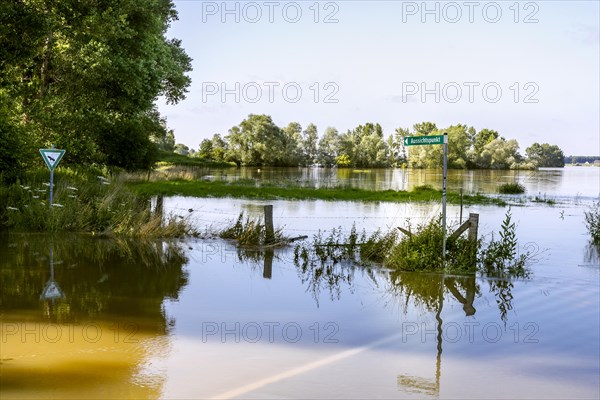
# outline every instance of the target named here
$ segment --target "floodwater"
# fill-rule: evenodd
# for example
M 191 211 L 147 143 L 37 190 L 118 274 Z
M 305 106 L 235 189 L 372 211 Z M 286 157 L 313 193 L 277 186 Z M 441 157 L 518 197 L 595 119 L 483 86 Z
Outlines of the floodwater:
M 442 182 L 442 169 L 362 169 L 340 168 L 282 168 L 260 167 L 242 167 L 225 169 L 191 168 L 184 168 L 188 175 L 199 179 L 233 181 L 250 179 L 262 183 L 303 185 L 313 187 L 351 187 L 372 190 L 410 190 L 416 186 L 429 185 L 441 190 Z M 528 195 L 544 197 L 577 197 L 581 198 L 598 197 L 600 193 L 600 167 L 578 167 L 568 166 L 564 168 L 544 168 L 532 171 L 506 170 L 448 170 L 447 183 L 448 190 L 458 192 L 462 189 L 466 193 L 496 193 L 500 184 L 517 182 L 525 186 Z
M 515 280 L 486 277 L 391 272 L 381 268 L 338 264 L 325 269 L 319 264 L 303 266 L 294 263 L 293 247 L 259 253 L 237 249 L 233 243 L 216 239 L 153 242 L 114 240 L 86 235 L 0 235 L 0 398 L 493 398 L 598 398 L 600 394 L 600 258 L 597 247 L 591 244 L 584 225 L 584 213 L 598 193 L 599 168 L 582 168 L 555 172 L 528 187 L 558 199 L 555 204 L 514 202 L 512 209 L 521 251 L 532 253 L 531 278 Z M 165 200 L 164 210 L 190 218 L 199 227 L 217 229 L 243 212 L 259 217 L 265 204 L 274 205 L 275 224 L 289 236 L 310 235 L 336 227 L 373 230 L 418 224 L 440 212 L 440 205 L 309 201 L 259 201 L 173 197 Z M 463 221 L 470 212 L 480 214 L 479 234 L 488 238 L 501 224 L 506 208 L 476 205 L 463 208 Z M 460 206 L 448 206 L 450 224 L 459 223 Z

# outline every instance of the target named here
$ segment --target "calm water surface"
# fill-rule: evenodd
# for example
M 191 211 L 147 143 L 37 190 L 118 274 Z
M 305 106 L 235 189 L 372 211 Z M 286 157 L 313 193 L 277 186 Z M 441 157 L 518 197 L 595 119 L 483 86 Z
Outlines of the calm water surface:
M 441 190 L 442 182 L 441 169 L 376 169 L 326 168 L 295 168 L 243 167 L 226 169 L 184 169 L 191 175 L 199 179 L 234 181 L 241 179 L 251 179 L 259 182 L 281 184 L 291 183 L 315 187 L 329 187 L 346 186 L 374 190 L 409 190 L 416 186 L 428 184 Z M 535 196 L 568 197 L 588 198 L 600 196 L 600 167 L 573 167 L 569 166 L 564 168 L 545 168 L 533 171 L 493 170 L 449 170 L 447 183 L 449 191 L 462 191 L 466 193 L 496 193 L 499 184 L 518 182 L 525 186 L 528 195 Z
M 202 239 L 167 242 L 118 241 L 82 235 L 8 235 L 0 236 L 1 398 L 505 398 L 598 398 L 600 394 L 600 264 L 597 246 L 590 245 L 582 217 L 597 189 L 590 174 L 583 183 L 565 182 L 563 178 L 535 184 L 566 199 L 551 206 L 540 202 L 512 208 L 521 250 L 535 253 L 531 279 L 510 281 L 483 277 L 389 272 L 383 269 L 338 265 L 328 268 L 295 265 L 292 248 L 259 254 L 240 250 L 227 241 Z M 405 204 L 308 201 L 274 201 L 275 223 L 289 235 L 309 235 L 338 226 L 348 230 L 353 224 L 368 231 L 420 223 L 440 212 L 440 204 Z M 190 218 L 199 228 L 218 228 L 241 212 L 260 217 L 265 202 L 223 199 L 171 198 L 165 200 L 165 210 Z M 473 205 L 463 210 L 463 219 L 471 212 L 480 213 L 480 235 L 487 236 L 498 230 L 506 208 Z M 459 223 L 460 207 L 452 206 L 447 210 L 451 222 Z M 579 192 L 567 192 L 566 187 L 578 187 Z

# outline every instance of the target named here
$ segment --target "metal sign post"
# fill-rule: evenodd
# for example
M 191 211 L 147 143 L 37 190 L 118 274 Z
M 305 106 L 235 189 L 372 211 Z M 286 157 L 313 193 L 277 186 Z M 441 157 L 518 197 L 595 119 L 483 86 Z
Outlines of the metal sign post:
M 50 188 L 49 207 L 52 208 L 53 202 L 54 170 L 60 162 L 66 151 L 59 149 L 55 149 L 53 144 L 50 149 L 38 149 L 46 165 L 50 171 Z
M 443 239 L 443 245 L 442 254 L 444 259 L 446 255 L 446 203 L 447 181 L 447 167 L 448 145 L 448 134 L 444 133 L 443 135 L 419 136 L 408 136 L 404 138 L 403 146 L 424 145 L 432 145 L 443 144 L 443 173 L 442 196 L 442 217 Z
M 447 166 L 448 144 L 448 134 L 444 132 L 443 139 L 443 174 L 442 197 L 442 217 L 443 239 L 443 251 L 442 253 L 444 260 L 446 256 L 446 204 L 447 182 Z

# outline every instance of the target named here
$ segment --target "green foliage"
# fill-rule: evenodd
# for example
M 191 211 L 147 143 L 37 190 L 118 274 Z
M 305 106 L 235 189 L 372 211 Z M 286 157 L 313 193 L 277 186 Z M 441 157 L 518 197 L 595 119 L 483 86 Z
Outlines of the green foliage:
M 336 165 L 336 157 L 338 156 L 339 144 L 339 139 L 340 141 L 338 130 L 332 127 L 328 127 L 325 131 L 323 137 L 319 140 L 318 145 L 318 162 L 323 165 L 329 167 Z
M 24 180 L 7 187 L 0 187 L 0 203 L 7 206 L 0 210 L 0 225 L 13 231 L 72 232 L 93 232 L 99 234 L 150 237 L 180 237 L 196 234 L 187 221 L 171 217 L 164 219 L 162 215 L 151 212 L 149 198 L 135 194 L 126 186 L 118 181 L 108 179 L 106 170 L 87 170 L 67 168 L 59 168 L 55 173 L 55 182 L 53 206 L 49 207 L 48 200 L 49 194 L 48 172 L 43 170 L 28 173 Z
M 480 271 L 489 276 L 500 277 L 525 277 L 529 275 L 526 266 L 531 257 L 531 253 L 519 254 L 514 224 L 511 220 L 511 214 L 509 208 L 499 233 L 501 240 L 492 239 L 486 246 L 482 240 L 470 240 L 462 236 L 454 237 L 447 237 L 446 250 L 446 259 L 442 257 L 443 233 L 441 216 L 424 224 L 418 225 L 414 231 L 409 228 L 410 234 L 398 239 L 398 232 L 394 230 L 384 233 L 377 231 L 368 237 L 364 232 L 359 239 L 354 226 L 348 236 L 342 233 L 341 228 L 334 229 L 326 237 L 321 231 L 313 237 L 312 244 L 298 244 L 295 249 L 295 262 L 305 266 L 317 263 L 321 265 L 335 265 L 342 262 L 361 265 L 372 263 L 382 264 L 393 271 L 428 271 L 432 272 L 441 271 L 463 274 L 470 274 Z
M 489 276 L 510 277 L 523 277 L 528 275 L 526 264 L 530 255 L 529 253 L 522 254 L 518 254 L 518 244 L 516 236 L 516 226 L 512 219 L 511 211 L 509 207 L 503 220 L 499 234 L 500 240 L 494 240 L 493 236 L 486 248 L 482 250 L 479 259 L 480 264 L 484 272 Z
M 180 178 L 148 182 L 146 180 L 146 173 L 136 181 L 132 182 L 133 188 L 137 193 L 148 195 L 162 194 L 168 196 L 175 195 L 201 197 L 222 197 L 267 199 L 314 199 L 344 201 L 358 201 L 367 202 L 376 201 L 399 202 L 424 202 L 440 200 L 443 193 L 426 185 L 410 191 L 385 190 L 381 191 L 360 189 L 348 187 L 336 187 L 320 188 L 301 186 L 293 182 L 287 182 L 283 184 L 266 184 L 253 180 L 240 180 L 231 182 L 200 180 L 185 180 Z M 476 195 L 464 195 L 462 199 L 465 204 L 490 204 L 503 206 L 507 204 L 503 200 L 478 194 Z M 447 194 L 447 202 L 455 204 L 460 204 L 461 196 L 457 193 L 452 192 Z
M 584 211 L 585 223 L 586 227 L 592 239 L 595 244 L 600 244 L 600 201 L 593 204 L 588 211 Z
M 336 165 L 340 167 L 350 167 L 352 164 L 352 162 L 350 158 L 347 154 L 341 154 L 335 158 Z
M 0 99 L 10 98 L 10 102 L 2 101 L 2 113 L 11 117 L 5 121 L 15 131 L 20 131 L 34 149 L 54 144 L 67 150 L 63 164 L 107 164 L 128 169 L 147 168 L 154 162 L 156 143 L 161 143 L 168 133 L 154 106 L 155 99 L 163 95 L 168 103 L 175 103 L 183 99 L 190 81 L 186 74 L 191 68 L 191 59 L 185 54 L 178 39 L 165 39 L 166 30 L 177 17 L 172 0 L 123 0 L 87 1 L 72 0 L 52 1 L 2 1 L 0 18 Z M 17 148 L 18 143 L 11 143 L 10 151 Z
M 248 217 L 244 218 L 244 214 L 242 211 L 234 224 L 224 229 L 218 233 L 219 237 L 226 239 L 236 240 L 240 246 L 263 246 L 278 243 L 284 240 L 284 237 L 280 229 L 276 229 L 273 233 L 273 240 L 269 241 L 267 237 L 265 225 L 259 220 L 252 220 Z
M 476 253 L 479 243 L 470 241 L 462 237 L 454 239 L 447 237 L 446 250 L 446 260 L 442 257 L 443 237 L 443 231 L 440 217 L 425 224 L 418 225 L 412 235 L 403 237 L 401 241 L 395 246 L 391 250 L 385 261 L 385 265 L 390 268 L 405 271 L 434 271 L 443 270 L 455 272 L 476 272 Z
M 423 123 L 418 123 L 413 125 L 414 132 L 418 135 L 428 135 L 437 130 L 437 127 L 435 123 L 431 122 L 421 122 Z
M 0 114 L 0 184 L 14 183 L 18 178 L 22 176 L 23 170 L 23 144 L 21 140 L 21 135 L 18 128 L 14 126 L 12 126 L 5 120 L 4 115 Z
M 354 224 L 348 236 L 344 235 L 341 228 L 333 228 L 329 234 L 325 236 L 324 232 L 320 231 L 314 235 L 310 245 L 302 244 L 296 245 L 294 253 L 296 263 L 301 263 L 304 265 L 318 263 L 324 265 L 330 262 L 334 265 L 341 261 L 357 263 L 363 265 L 374 263 L 382 263 L 392 247 L 397 242 L 397 233 L 394 231 L 390 231 L 385 234 L 378 230 L 368 236 L 364 230 L 359 235 Z
M 396 230 L 392 230 L 384 233 L 379 229 L 368 237 L 363 233 L 360 246 L 360 258 L 364 261 L 371 261 L 381 263 L 385 261 L 387 255 L 397 242 L 398 234 Z
M 524 160 L 518 151 L 519 147 L 517 140 L 507 140 L 499 136 L 499 132 L 489 129 L 483 129 L 478 132 L 472 127 L 462 124 L 453 125 L 439 130 L 434 122 L 425 122 L 414 125 L 412 133 L 409 129 L 399 128 L 386 138 L 382 128 L 378 123 L 368 123 L 362 124 L 341 134 L 334 127 L 328 127 L 320 140 L 316 125 L 310 123 L 304 131 L 298 122 L 290 122 L 284 129 L 275 125 L 270 116 L 251 114 L 238 125 L 231 128 L 228 135 L 222 140 L 218 134 L 211 140 L 206 139 L 202 141 L 200 151 L 202 157 L 235 162 L 238 165 L 267 166 L 291 166 L 319 164 L 329 166 L 365 168 L 396 167 L 408 164 L 416 168 L 438 168 L 442 166 L 443 146 L 411 146 L 407 149 L 403 143 L 405 138 L 412 135 L 441 135 L 448 132 L 448 167 L 457 169 L 474 168 L 508 169 L 531 168 L 535 166 L 531 159 Z
M 157 155 L 157 164 L 159 167 L 163 166 L 178 166 L 201 167 L 230 167 L 233 165 L 230 163 L 221 162 L 205 159 L 201 157 L 190 157 L 181 155 L 173 152 L 169 152 L 159 151 Z
M 513 183 L 505 183 L 498 186 L 498 193 L 505 194 L 520 194 L 525 193 L 525 187 L 519 183 L 515 182 Z
M 535 143 L 526 149 L 527 158 L 532 162 L 535 167 L 564 167 L 565 163 L 565 157 L 563 152 L 558 146 L 545 143 L 543 144 Z

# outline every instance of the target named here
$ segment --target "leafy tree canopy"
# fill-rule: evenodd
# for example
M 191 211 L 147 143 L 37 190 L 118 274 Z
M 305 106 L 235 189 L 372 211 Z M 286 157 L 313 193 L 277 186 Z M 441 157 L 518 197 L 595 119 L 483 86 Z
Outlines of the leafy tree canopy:
M 9 128 L 20 132 L 18 141 L 34 151 L 50 144 L 67 149 L 65 163 L 104 163 L 130 169 L 150 166 L 154 159 L 157 144 L 167 133 L 165 125 L 154 108 L 155 101 L 162 95 L 169 104 L 183 100 L 191 79 L 185 74 L 191 70 L 191 60 L 182 48 L 179 40 L 165 38 L 165 32 L 177 16 L 172 0 L 5 0 L 0 3 L 0 104 L 4 112 L 4 122 Z

